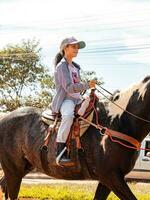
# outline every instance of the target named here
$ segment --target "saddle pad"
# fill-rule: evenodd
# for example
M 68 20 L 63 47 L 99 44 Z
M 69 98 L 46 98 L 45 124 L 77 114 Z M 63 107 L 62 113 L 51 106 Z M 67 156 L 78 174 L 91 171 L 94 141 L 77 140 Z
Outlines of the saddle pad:
M 80 137 L 85 133 L 88 128 L 89 128 L 90 124 L 82 120 L 79 121 L 80 129 Z M 43 117 L 41 118 L 43 122 L 50 126 L 51 125 L 53 125 L 54 121 L 47 119 Z M 93 110 L 88 117 L 86 119 L 91 122 L 93 118 L 94 112 Z M 56 130 L 58 130 L 58 129 L 60 125 L 60 121 L 57 122 Z

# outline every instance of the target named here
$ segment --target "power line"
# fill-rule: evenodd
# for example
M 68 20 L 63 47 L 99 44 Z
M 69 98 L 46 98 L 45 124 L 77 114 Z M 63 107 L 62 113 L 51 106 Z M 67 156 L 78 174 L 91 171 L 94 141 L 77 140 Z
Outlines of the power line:
M 103 49 L 101 50 L 107 49 L 120 48 L 126 48 L 131 47 L 132 48 L 139 47 L 143 47 L 147 46 L 145 47 L 150 46 L 150 43 L 144 43 L 142 44 L 137 44 L 128 46 L 124 45 L 118 46 L 112 46 L 100 47 L 96 47 L 93 49 L 99 49 L 97 50 Z
M 143 50 L 150 49 L 150 45 L 149 47 L 143 47 L 135 48 L 137 47 L 127 48 L 120 48 L 116 49 L 118 48 L 114 49 L 103 49 L 105 50 L 101 49 L 96 49 L 95 51 L 95 49 L 82 52 L 80 53 L 83 54 L 87 54 L 91 53 L 89 54 L 94 53 L 107 53 L 116 52 L 131 51 Z
M 80 52 L 82 55 L 87 54 L 100 53 L 104 53 L 119 52 L 128 51 L 145 50 L 150 49 L 150 43 L 145 44 L 144 42 L 144 44 L 134 45 L 126 47 L 128 46 L 112 46 L 91 48 L 87 49 L 86 51 Z M 14 56 L 22 56 L 26 55 L 24 56 L 36 57 L 35 53 L 6 53 L 8 54 L 4 53 L 0 53 L 0 57 L 2 58 L 6 58 Z
M 90 22 L 89 21 L 101 20 L 103 23 L 103 21 L 106 17 L 106 15 L 111 17 L 111 19 L 116 19 L 114 18 L 121 19 L 119 18 L 124 17 L 126 20 L 128 16 L 133 17 L 131 16 L 135 17 L 136 15 L 138 16 L 147 17 L 146 13 L 147 14 L 149 14 L 149 9 L 144 9 L 140 10 L 136 10 L 136 13 L 135 10 L 131 10 L 127 12 L 115 13 L 115 16 L 114 13 L 109 12 L 104 14 L 98 14 L 85 16 L 79 17 L 76 16 L 76 18 L 71 17 L 71 18 L 55 20 L 51 21 L 47 21 L 47 23 L 51 23 L 52 22 L 56 24 L 62 22 L 62 23 L 67 22 L 75 23 L 76 22 L 80 22 L 78 21 L 82 22 L 86 21 Z M 37 21 L 34 23 L 38 23 L 41 21 Z

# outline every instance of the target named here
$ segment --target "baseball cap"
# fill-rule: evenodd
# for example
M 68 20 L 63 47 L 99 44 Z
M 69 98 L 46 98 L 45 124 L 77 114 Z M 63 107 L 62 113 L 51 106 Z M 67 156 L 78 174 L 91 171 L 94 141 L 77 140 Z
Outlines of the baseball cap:
M 65 38 L 61 43 L 60 48 L 61 52 L 67 45 L 72 44 L 78 44 L 78 49 L 81 49 L 85 47 L 86 45 L 87 44 L 83 41 L 79 41 L 74 37 L 68 37 L 70 38 Z

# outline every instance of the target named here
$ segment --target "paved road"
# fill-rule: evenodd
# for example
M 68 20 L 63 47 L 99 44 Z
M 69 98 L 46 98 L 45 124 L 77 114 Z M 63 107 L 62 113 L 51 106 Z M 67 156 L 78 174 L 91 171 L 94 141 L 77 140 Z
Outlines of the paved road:
M 143 180 L 149 182 L 150 182 L 150 171 L 131 171 L 126 177 L 126 179 L 130 181 L 131 180 L 136 180 L 134 181 L 138 180 L 137 181 Z
M 88 184 L 97 184 L 97 181 L 83 181 L 79 180 L 75 181 L 66 180 L 54 179 L 46 175 L 41 173 L 33 172 L 34 173 L 30 173 L 24 177 L 22 182 L 28 184 L 40 184 L 38 183 L 45 184 L 55 184 L 59 183 L 61 184 L 66 183 L 70 183 L 72 182 L 78 184 L 82 184 L 86 182 Z M 140 182 L 142 181 L 150 183 L 150 172 L 142 171 L 131 171 L 126 177 L 127 181 L 136 181 Z M 3 171 L 1 169 L 0 171 L 0 177 L 4 176 L 3 175 Z
M 52 184 L 63 183 L 68 183 L 73 182 L 79 184 L 83 184 L 83 182 L 90 183 L 88 184 L 94 183 L 92 184 L 97 184 L 97 181 L 80 181 L 82 180 L 76 181 L 71 181 L 56 179 L 54 179 L 44 174 L 40 173 L 30 173 L 23 179 L 23 183 L 31 183 L 36 184 L 40 182 L 41 183 L 48 183 Z M 150 172 L 144 171 L 133 171 L 129 173 L 126 177 L 127 181 L 136 181 L 140 182 L 141 181 L 150 183 Z

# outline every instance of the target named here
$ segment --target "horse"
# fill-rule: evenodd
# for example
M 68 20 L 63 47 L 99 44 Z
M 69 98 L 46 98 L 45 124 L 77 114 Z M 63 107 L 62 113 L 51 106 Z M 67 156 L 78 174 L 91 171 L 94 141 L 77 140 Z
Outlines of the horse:
M 135 148 L 134 145 L 115 136 L 110 137 L 108 134 L 101 134 L 100 130 L 92 125 L 85 132 L 80 139 L 83 150 L 82 159 L 79 159 L 80 156 L 75 147 L 73 141 L 72 146 L 73 157 L 76 164 L 69 167 L 64 167 L 56 165 L 55 160 L 55 153 L 56 149 L 55 145 L 56 133 L 51 134 L 48 146 L 47 156 L 49 169 L 47 172 L 43 169 L 41 161 L 41 151 L 40 149 L 44 142 L 46 135 L 46 131 L 48 127 L 41 119 L 41 110 L 31 107 L 24 107 L 13 111 L 0 120 L 0 161 L 4 172 L 4 176 L 1 182 L 4 191 L 7 192 L 5 199 L 9 198 L 12 200 L 17 200 L 21 182 L 23 177 L 34 169 L 38 171 L 59 179 L 67 179 L 78 180 L 90 179 L 99 181 L 93 200 L 106 200 L 112 190 L 120 200 L 136 200 L 136 198 L 128 186 L 125 180 L 125 175 L 129 173 L 133 168 L 139 153 L 139 147 Z M 98 115 L 98 123 L 112 131 L 125 135 L 135 140 L 137 140 L 139 145 L 150 131 L 150 76 L 147 77 L 123 91 L 118 92 L 106 106 L 100 101 L 95 104 L 95 109 Z M 96 120 L 96 112 L 93 118 L 93 124 Z

